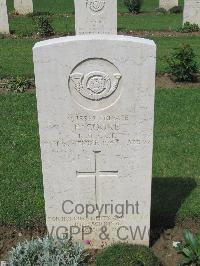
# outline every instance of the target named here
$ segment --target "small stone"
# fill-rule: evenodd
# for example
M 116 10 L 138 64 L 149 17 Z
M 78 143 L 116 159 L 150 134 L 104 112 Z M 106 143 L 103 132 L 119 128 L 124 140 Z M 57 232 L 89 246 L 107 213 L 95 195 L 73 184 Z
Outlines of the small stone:
M 172 243 L 173 247 L 177 248 L 180 243 L 179 241 L 173 241 Z

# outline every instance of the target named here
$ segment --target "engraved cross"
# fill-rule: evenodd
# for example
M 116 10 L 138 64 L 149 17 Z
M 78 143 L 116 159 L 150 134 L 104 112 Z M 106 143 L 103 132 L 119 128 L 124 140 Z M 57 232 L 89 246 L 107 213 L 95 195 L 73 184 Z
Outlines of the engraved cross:
M 94 151 L 95 163 L 94 171 L 83 172 L 77 171 L 76 170 L 76 175 L 78 178 L 89 177 L 94 178 L 95 180 L 95 198 L 96 204 L 98 203 L 97 200 L 97 194 L 99 194 L 99 188 L 97 186 L 98 179 L 102 177 L 118 177 L 118 170 L 114 171 L 105 171 L 101 170 L 98 168 L 97 159 L 99 153 L 101 153 L 101 151 Z

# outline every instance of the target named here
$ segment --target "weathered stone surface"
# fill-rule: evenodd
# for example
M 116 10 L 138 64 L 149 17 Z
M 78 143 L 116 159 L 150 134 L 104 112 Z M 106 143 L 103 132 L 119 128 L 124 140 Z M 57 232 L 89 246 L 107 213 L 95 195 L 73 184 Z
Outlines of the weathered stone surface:
M 162 8 L 166 9 L 167 11 L 176 6 L 178 6 L 178 0 L 160 0 L 159 3 L 159 7 Z
M 33 4 L 32 0 L 14 0 L 14 5 L 15 11 L 19 14 L 25 15 L 31 13 L 33 13 Z
M 117 0 L 75 0 L 75 10 L 76 30 L 76 34 L 117 34 Z
M 100 248 L 114 242 L 122 241 L 147 245 L 149 244 L 151 189 L 153 134 L 156 48 L 153 41 L 137 38 L 122 36 L 100 35 L 91 35 L 62 38 L 37 43 L 33 49 L 35 74 L 37 91 L 37 99 L 45 200 L 47 226 L 50 233 L 61 236 L 63 232 L 73 233 L 73 239 L 89 244 L 89 247 Z
M 9 27 L 8 16 L 7 9 L 6 0 L 0 0 L 0 33 L 5 34 L 9 34 Z
M 188 22 L 198 24 L 200 27 L 200 0 L 185 0 L 184 5 L 183 19 L 183 23 Z

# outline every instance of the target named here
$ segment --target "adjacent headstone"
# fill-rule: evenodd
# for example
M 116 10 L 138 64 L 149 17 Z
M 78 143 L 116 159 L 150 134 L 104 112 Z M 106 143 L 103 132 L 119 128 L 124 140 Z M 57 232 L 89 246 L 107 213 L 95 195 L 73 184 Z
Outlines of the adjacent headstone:
M 183 25 L 186 22 L 190 22 L 192 24 L 194 23 L 199 25 L 200 27 L 200 0 L 185 0 L 184 6 L 183 19 Z
M 117 34 L 117 0 L 75 0 L 75 10 L 76 30 L 76 34 Z
M 14 6 L 15 10 L 18 14 L 25 15 L 31 13 L 33 13 L 33 4 L 32 0 L 14 0 Z
M 7 9 L 6 0 L 0 0 L 0 33 L 5 34 L 9 34 L 9 27 L 8 16 Z
M 138 244 L 149 245 L 152 163 L 154 107 L 156 48 L 153 41 L 125 36 L 103 35 L 82 35 L 70 37 L 66 37 L 40 42 L 35 45 L 33 50 L 35 75 L 37 91 L 37 100 L 43 175 L 45 202 L 46 220 L 49 233 L 56 237 L 70 235 L 76 240 L 84 243 L 93 248 L 101 248 L 114 242 L 128 242 Z M 87 31 L 88 25 L 84 25 L 83 32 Z M 113 10 L 109 10 L 111 15 Z
M 162 8 L 166 9 L 167 11 L 176 6 L 178 6 L 178 0 L 160 0 L 159 3 L 159 7 Z

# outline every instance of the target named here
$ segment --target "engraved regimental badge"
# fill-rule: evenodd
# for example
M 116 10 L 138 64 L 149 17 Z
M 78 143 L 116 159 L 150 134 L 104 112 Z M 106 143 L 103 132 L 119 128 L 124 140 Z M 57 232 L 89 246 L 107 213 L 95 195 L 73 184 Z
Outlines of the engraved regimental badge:
M 89 59 L 82 62 L 75 67 L 70 75 L 69 80 L 69 85 L 70 91 L 75 101 L 84 106 L 90 107 L 91 106 L 98 106 L 97 110 L 102 105 L 103 108 L 105 108 L 107 104 L 109 106 L 114 99 L 115 101 L 118 94 L 119 96 L 119 92 L 115 94 L 119 86 L 120 81 L 122 77 L 120 72 L 113 64 L 106 60 L 102 59 L 95 58 L 93 59 Z M 110 101 L 108 99 L 111 97 Z
M 104 0 L 86 0 L 86 5 L 91 11 L 95 12 L 99 12 L 99 11 L 103 10 L 104 6 L 105 8 L 106 1 Z
M 85 75 L 82 73 L 74 73 L 70 75 L 70 77 L 73 81 L 75 90 L 79 93 L 84 97 L 88 99 L 97 101 L 107 97 L 109 96 L 117 89 L 121 75 L 120 73 L 113 73 L 113 77 L 103 72 L 98 71 L 94 71 Z

